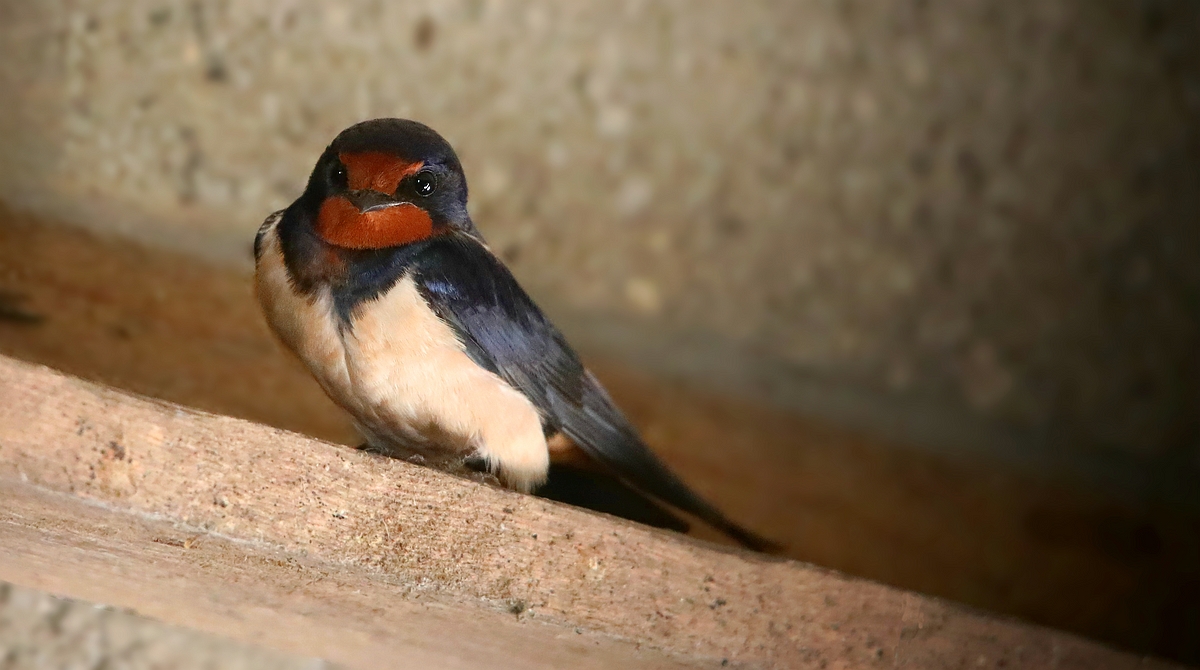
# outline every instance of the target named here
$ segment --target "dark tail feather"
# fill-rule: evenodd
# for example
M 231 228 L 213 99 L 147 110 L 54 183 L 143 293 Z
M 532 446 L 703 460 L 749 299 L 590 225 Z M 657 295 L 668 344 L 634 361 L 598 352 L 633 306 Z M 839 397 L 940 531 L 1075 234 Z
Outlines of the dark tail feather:
M 590 373 L 586 373 L 580 405 L 565 403 L 553 395 L 549 398 L 556 406 L 556 413 L 562 422 L 562 430 L 589 456 L 604 466 L 631 487 L 642 493 L 683 512 L 694 515 L 748 548 L 765 553 L 778 553 L 781 546 L 753 533 L 729 520 L 718 510 L 694 492 L 666 467 L 642 441 L 636 431 L 614 405 L 606 392 Z
M 782 552 L 783 546 L 754 533 L 720 516 L 718 520 L 704 519 L 717 529 L 747 548 L 759 552 L 769 554 L 778 554 Z
M 688 523 L 667 511 L 644 495 L 629 487 L 613 476 L 551 463 L 548 481 L 537 489 L 533 494 L 549 499 L 601 512 L 651 526 L 684 532 L 690 528 Z

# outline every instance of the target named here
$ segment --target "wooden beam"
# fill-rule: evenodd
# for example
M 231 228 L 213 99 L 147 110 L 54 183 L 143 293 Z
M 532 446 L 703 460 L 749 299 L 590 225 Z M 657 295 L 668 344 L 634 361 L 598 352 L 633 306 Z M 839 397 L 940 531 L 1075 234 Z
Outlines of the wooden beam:
M 356 667 L 663 667 L 697 665 L 836 668 L 902 667 L 923 668 L 1002 667 L 1106 668 L 1167 667 L 1061 633 L 1000 618 L 801 564 L 719 547 L 247 422 L 144 399 L 9 359 L 0 362 L 0 579 L 129 608 L 159 619 Z
M 361 668 L 419 667 L 424 668 L 668 668 L 696 666 L 669 654 L 595 633 L 572 631 L 504 611 L 413 592 L 411 585 L 392 582 L 365 570 L 306 559 L 257 542 L 242 541 L 140 514 L 121 511 L 6 479 L 0 482 L 0 575 L 6 581 L 91 601 L 131 608 L 141 615 L 289 652 L 335 660 L 340 664 Z

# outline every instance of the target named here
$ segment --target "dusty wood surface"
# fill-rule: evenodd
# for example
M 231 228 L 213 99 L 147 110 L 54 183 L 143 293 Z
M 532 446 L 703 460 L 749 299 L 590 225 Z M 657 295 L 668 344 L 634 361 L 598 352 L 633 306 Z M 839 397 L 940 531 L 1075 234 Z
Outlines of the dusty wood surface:
M 502 610 L 478 611 L 462 617 L 464 604 L 447 604 L 449 599 L 411 594 L 411 588 L 363 570 L 299 558 L 259 542 L 247 543 L 139 514 L 119 511 L 9 480 L 0 481 L 0 573 L 6 581 L 102 603 L 115 603 L 154 618 L 285 651 L 329 659 L 353 667 L 471 668 L 536 667 L 547 668 L 694 667 L 681 659 L 625 641 L 518 618 Z
M 0 579 L 127 607 L 166 620 L 360 667 L 378 667 L 382 661 L 431 667 L 494 667 L 502 661 L 524 666 L 661 666 L 670 662 L 778 667 L 1000 667 L 1127 668 L 1158 665 L 1061 633 L 976 613 L 949 604 L 795 563 L 728 550 L 243 421 L 138 398 L 28 364 L 0 357 L 0 475 L 5 503 L 0 518 Z

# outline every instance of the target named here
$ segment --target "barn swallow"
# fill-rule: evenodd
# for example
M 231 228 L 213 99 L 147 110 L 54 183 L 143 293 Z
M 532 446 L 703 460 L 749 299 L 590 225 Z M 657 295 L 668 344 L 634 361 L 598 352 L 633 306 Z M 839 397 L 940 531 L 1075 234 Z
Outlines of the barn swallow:
M 570 488 L 590 482 L 555 466 L 559 462 L 585 461 L 635 493 L 698 517 L 748 547 L 763 550 L 774 545 L 734 523 L 691 490 L 654 455 L 569 344 L 489 248 L 467 212 L 467 183 L 461 164 L 450 144 L 431 128 L 410 120 L 379 119 L 359 123 L 340 133 L 321 155 L 301 196 L 287 208 L 268 217 L 255 238 L 256 293 L 271 329 L 305 364 L 332 400 L 350 414 L 372 451 L 414 453 L 432 463 L 476 461 L 506 486 L 524 492 L 542 490 L 550 497 L 571 499 Z M 651 524 L 683 529 L 688 527 L 673 515 L 649 513 Z M 609 497 L 603 486 L 579 497 Z

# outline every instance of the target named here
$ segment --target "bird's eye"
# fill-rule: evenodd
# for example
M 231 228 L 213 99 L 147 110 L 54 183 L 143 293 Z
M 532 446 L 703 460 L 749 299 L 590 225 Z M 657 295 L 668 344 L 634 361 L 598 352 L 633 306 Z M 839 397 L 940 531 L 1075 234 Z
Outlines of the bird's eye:
M 425 171 L 416 174 L 413 178 L 413 186 L 417 195 L 424 197 L 431 195 L 436 189 L 436 182 L 435 175 L 431 172 Z
M 330 180 L 333 185 L 338 188 L 346 188 L 348 185 L 348 176 L 346 168 L 342 163 L 338 162 L 333 164 L 330 171 Z

